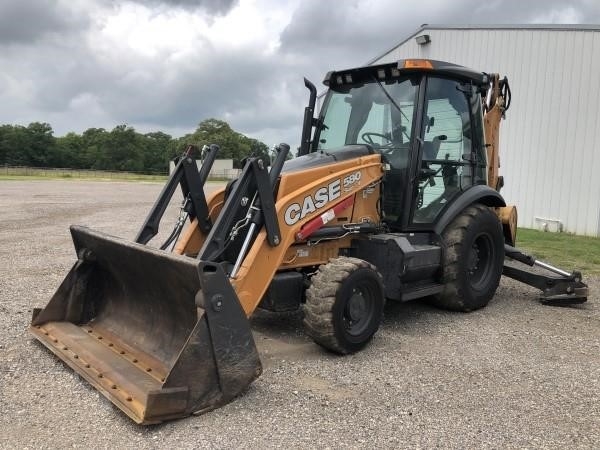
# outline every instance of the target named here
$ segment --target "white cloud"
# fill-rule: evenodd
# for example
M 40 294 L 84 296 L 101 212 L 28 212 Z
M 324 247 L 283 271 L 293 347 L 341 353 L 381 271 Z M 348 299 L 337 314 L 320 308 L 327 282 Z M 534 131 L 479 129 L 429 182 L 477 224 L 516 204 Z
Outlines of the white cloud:
M 137 57 L 143 59 L 160 61 L 164 56 L 175 54 L 175 59 L 195 51 L 199 45 L 198 38 L 201 30 L 207 27 L 207 22 L 203 17 L 184 10 L 168 11 L 158 15 L 148 7 L 133 3 L 126 3 L 104 18 L 102 28 L 90 32 L 90 42 L 92 49 L 108 57 Z M 206 45 L 206 41 L 199 44 Z
M 539 15 L 532 20 L 533 23 L 542 24 L 551 24 L 578 23 L 582 22 L 581 13 L 577 10 L 571 6 L 567 6 L 559 9 L 550 10 Z
M 5 25 L 0 34 L 0 123 L 50 122 L 58 135 L 71 131 L 81 132 L 90 127 L 111 128 L 124 122 L 141 131 L 161 130 L 177 136 L 192 131 L 201 120 L 212 117 L 228 120 L 233 128 L 272 145 L 285 140 L 295 147 L 298 143 L 303 110 L 308 96 L 301 80 L 305 75 L 319 86 L 323 76 L 328 70 L 359 65 L 392 46 L 424 23 L 520 23 L 600 21 L 600 6 L 593 0 L 528 2 L 509 0 L 482 3 L 472 0 L 449 2 L 426 0 L 411 5 L 393 0 L 328 2 L 321 0 L 201 0 L 41 0 L 45 7 L 40 9 L 38 0 L 3 0 L 0 6 Z

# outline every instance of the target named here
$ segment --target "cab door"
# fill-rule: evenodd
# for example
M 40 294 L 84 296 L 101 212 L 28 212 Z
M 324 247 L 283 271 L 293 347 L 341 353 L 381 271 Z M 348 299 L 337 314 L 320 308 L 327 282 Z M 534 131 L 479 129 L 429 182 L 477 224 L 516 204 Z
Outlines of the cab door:
M 423 107 L 419 143 L 419 157 L 416 165 L 412 199 L 410 228 L 422 229 L 431 227 L 446 208 L 463 191 L 474 185 L 486 183 L 486 166 L 480 94 L 472 84 L 442 77 L 427 77 Z

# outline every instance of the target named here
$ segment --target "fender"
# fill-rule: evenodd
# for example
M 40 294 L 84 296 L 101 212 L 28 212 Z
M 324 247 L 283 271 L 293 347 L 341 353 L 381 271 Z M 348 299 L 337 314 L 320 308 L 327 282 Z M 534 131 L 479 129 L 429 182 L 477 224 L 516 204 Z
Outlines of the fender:
M 486 185 L 476 185 L 466 190 L 451 203 L 439 218 L 434 227 L 434 232 L 440 236 L 450 222 L 456 218 L 465 208 L 474 203 L 481 203 L 487 206 L 494 207 L 505 207 L 506 203 L 502 196 L 495 190 Z

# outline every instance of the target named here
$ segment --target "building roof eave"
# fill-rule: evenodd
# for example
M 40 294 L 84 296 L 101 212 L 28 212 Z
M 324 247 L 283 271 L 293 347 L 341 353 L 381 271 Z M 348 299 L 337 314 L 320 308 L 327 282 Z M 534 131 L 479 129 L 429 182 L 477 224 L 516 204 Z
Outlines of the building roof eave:
M 473 25 L 443 24 L 432 25 L 426 24 L 422 24 L 418 29 L 386 51 L 369 60 L 365 65 L 370 65 L 404 44 L 425 30 L 541 30 L 564 31 L 600 31 L 600 24 L 477 24 Z

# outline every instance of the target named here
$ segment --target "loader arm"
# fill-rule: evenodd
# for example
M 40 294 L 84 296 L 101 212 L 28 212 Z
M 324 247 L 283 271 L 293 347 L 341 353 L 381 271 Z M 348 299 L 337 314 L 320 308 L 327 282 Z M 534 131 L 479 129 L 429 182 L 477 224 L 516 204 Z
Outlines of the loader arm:
M 251 237 L 251 242 L 235 276 L 230 278 L 242 307 L 248 316 L 253 313 L 265 293 L 278 269 L 286 266 L 285 262 L 294 252 L 291 246 L 297 246 L 305 252 L 309 252 L 300 232 L 311 220 L 337 206 L 342 206 L 358 194 L 362 196 L 366 188 L 379 182 L 384 174 L 380 154 L 371 154 L 303 171 L 286 171 L 285 166 L 277 182 L 275 213 L 280 229 L 280 242 L 276 245 L 269 244 L 267 231 L 263 228 Z M 203 260 L 209 259 L 231 237 L 233 220 L 224 219 L 244 217 L 243 206 L 238 202 L 226 202 L 225 188 L 208 196 L 207 202 L 214 228 L 210 233 L 203 233 L 193 220 L 184 231 L 175 247 L 175 253 L 199 257 Z M 315 256 L 309 256 L 305 265 L 318 265 L 326 262 L 328 257 L 337 256 L 337 246 L 322 245 L 323 251 L 314 250 Z M 379 223 L 379 218 L 377 211 L 358 211 L 365 202 L 357 202 L 357 213 L 363 222 Z M 351 217 L 354 208 L 352 200 L 344 209 L 345 216 Z M 240 198 L 250 197 L 252 193 L 241 193 Z M 246 175 L 242 174 L 237 183 L 243 183 Z M 247 236 L 241 233 L 235 239 L 242 239 Z M 228 195 L 235 195 L 235 186 Z M 377 195 L 373 191 L 373 205 Z M 324 203 L 324 191 L 328 199 Z M 336 250 L 335 255 L 327 250 Z
M 176 243 L 173 252 L 177 254 L 195 257 L 200 250 L 208 234 L 199 227 L 197 218 L 194 218 L 183 231 L 180 237 Z M 225 187 L 207 195 L 208 214 L 212 223 L 216 221 L 225 201 Z
M 203 189 L 219 150 L 218 145 L 205 146 L 205 158 L 199 172 L 196 168 L 196 162 L 191 156 L 196 147 L 190 144 L 177 163 L 174 170 L 149 213 L 134 242 L 146 244 L 158 233 L 160 221 L 178 185 L 180 185 L 184 199 L 182 208 L 187 216 L 194 221 L 195 226 L 204 232 L 208 232 L 211 227 L 207 202 Z M 161 248 L 166 249 L 178 236 L 184 221 L 181 221 Z
M 325 217 L 329 225 L 336 225 L 335 215 L 343 214 L 345 227 L 352 223 L 354 211 L 360 223 L 379 223 L 380 218 L 376 208 L 379 191 L 371 188 L 382 179 L 383 171 L 380 154 L 367 153 L 366 147 L 360 146 L 365 150 L 362 156 L 303 170 L 283 170 L 280 177 L 275 178 L 271 187 L 276 187 L 276 198 L 270 212 L 264 197 L 257 208 L 260 189 L 258 179 L 265 176 L 256 166 L 256 161 L 249 160 L 240 177 L 229 191 L 226 198 L 222 191 L 213 195 L 207 203 L 218 212 L 212 231 L 204 236 L 192 222 L 175 248 L 188 255 L 196 254 L 200 260 L 216 262 L 223 266 L 237 294 L 239 301 L 247 316 L 251 315 L 261 300 L 278 269 L 285 267 L 293 246 L 303 246 L 302 255 L 314 253 L 306 259 L 309 265 L 318 265 L 326 262 L 329 257 L 338 255 L 327 251 L 319 252 L 323 247 L 330 250 L 335 248 L 324 245 L 313 252 L 306 244 L 306 238 L 302 232 L 310 222 L 312 228 L 316 217 Z M 278 232 L 270 238 L 269 226 L 277 226 Z M 358 194 L 362 199 L 355 208 L 354 200 Z M 371 210 L 365 210 L 364 204 L 372 204 Z M 255 212 L 265 208 L 257 217 Z

